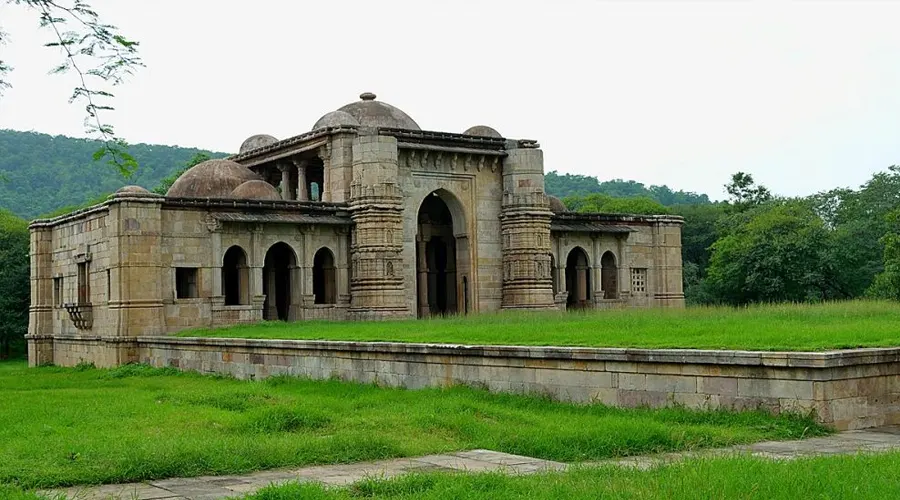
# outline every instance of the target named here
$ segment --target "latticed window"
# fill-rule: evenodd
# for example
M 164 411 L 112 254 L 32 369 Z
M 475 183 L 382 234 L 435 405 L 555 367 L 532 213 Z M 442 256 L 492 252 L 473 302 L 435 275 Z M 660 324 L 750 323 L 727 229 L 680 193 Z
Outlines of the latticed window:
M 647 272 L 647 268 L 632 268 L 631 273 L 632 289 L 632 293 L 646 293 Z

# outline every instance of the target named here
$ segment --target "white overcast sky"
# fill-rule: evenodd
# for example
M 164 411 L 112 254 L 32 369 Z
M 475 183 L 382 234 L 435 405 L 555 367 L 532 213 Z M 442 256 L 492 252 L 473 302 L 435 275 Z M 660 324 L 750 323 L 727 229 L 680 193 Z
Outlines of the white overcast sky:
M 261 132 L 284 138 L 307 131 L 321 114 L 357 99 L 364 90 L 406 111 L 426 130 L 460 132 L 475 124 L 491 125 L 507 137 L 539 139 L 545 154 L 545 169 L 597 176 L 601 179 L 624 178 L 724 197 L 722 186 L 734 171 L 746 171 L 781 195 L 803 195 L 840 186 L 856 186 L 900 159 L 900 2 L 829 1 L 523 1 L 275 1 L 174 0 L 134 1 L 92 0 L 102 17 L 139 42 L 146 67 L 118 90 L 112 122 L 128 142 L 161 143 L 235 152 L 245 137 Z M 46 72 L 60 61 L 56 51 L 41 47 L 51 34 L 37 29 L 36 14 L 0 2 L 0 26 L 13 37 L 0 53 L 15 69 L 10 79 L 13 86 L 0 101 L 0 127 L 83 137 L 82 107 L 67 104 L 75 75 L 48 76 Z

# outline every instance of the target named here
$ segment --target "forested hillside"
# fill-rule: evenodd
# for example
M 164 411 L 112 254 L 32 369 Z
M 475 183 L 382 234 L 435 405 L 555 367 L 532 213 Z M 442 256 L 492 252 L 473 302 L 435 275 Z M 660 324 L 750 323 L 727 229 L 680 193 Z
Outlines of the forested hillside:
M 573 197 L 581 197 L 592 194 L 600 194 L 615 198 L 646 198 L 655 201 L 664 206 L 694 204 L 708 204 L 712 202 L 707 195 L 682 191 L 673 191 L 667 186 L 652 185 L 648 187 L 641 183 L 630 180 L 615 179 L 601 182 L 597 177 L 571 174 L 559 174 L 555 170 L 545 174 L 545 188 L 548 193 L 560 198 Z
M 112 192 L 125 184 L 135 184 L 151 189 L 158 185 L 162 179 L 179 170 L 198 153 L 206 153 L 213 157 L 223 157 L 225 153 L 212 153 L 194 148 L 142 144 L 130 145 L 129 150 L 141 166 L 130 179 L 123 178 L 119 171 L 103 162 L 94 162 L 92 156 L 99 146 L 96 141 L 20 131 L 0 130 L 0 208 L 6 209 L 19 216 L 28 219 L 52 212 L 64 207 L 82 204 L 87 201 Z

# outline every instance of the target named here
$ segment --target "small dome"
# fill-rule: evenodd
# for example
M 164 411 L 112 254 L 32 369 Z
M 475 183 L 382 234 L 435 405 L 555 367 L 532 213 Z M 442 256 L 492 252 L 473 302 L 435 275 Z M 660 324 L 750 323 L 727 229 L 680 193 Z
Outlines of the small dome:
M 326 114 L 317 121 L 313 127 L 312 130 L 328 127 L 349 126 L 359 127 L 360 125 L 359 121 L 350 114 L 344 111 L 337 110 Z
M 240 147 L 239 153 L 243 153 L 278 142 L 278 139 L 270 135 L 264 134 L 258 134 L 250 137 L 245 140 Z
M 386 103 L 375 100 L 375 94 L 367 92 L 360 95 L 361 100 L 344 106 L 337 110 L 350 114 L 362 126 L 369 127 L 394 128 L 412 130 L 421 130 L 417 123 L 403 111 Z
M 171 197 L 204 198 L 229 198 L 233 190 L 246 181 L 257 180 L 262 180 L 259 176 L 247 168 L 235 162 L 224 159 L 212 159 L 191 167 L 176 180 L 165 195 Z
M 151 193 L 146 189 L 140 186 L 132 185 L 128 185 L 123 187 L 122 187 L 115 191 L 116 194 L 122 193 L 122 194 L 126 193 L 147 194 Z
M 498 138 L 502 138 L 502 135 L 496 130 L 490 127 L 482 125 L 478 125 L 471 127 L 462 134 L 466 135 L 487 137 Z
M 260 180 L 251 180 L 242 183 L 231 192 L 231 197 L 234 198 L 252 200 L 281 200 L 282 198 L 276 188 L 267 182 Z
M 556 196 L 548 195 L 549 202 L 551 211 L 554 213 L 560 213 L 567 212 L 568 210 L 564 203 Z

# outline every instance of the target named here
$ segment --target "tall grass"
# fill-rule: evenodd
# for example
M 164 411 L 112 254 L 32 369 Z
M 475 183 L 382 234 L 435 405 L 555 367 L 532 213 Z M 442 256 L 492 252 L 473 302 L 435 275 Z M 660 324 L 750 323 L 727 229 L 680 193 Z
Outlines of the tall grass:
M 805 351 L 863 347 L 900 346 L 900 302 L 850 301 L 818 304 L 757 305 L 740 308 L 714 307 L 695 307 L 679 310 L 617 310 L 562 313 L 517 312 L 484 314 L 436 319 L 378 322 L 339 322 L 317 321 L 288 323 L 272 322 L 226 328 L 181 331 L 180 336 L 361 341 L 381 341 L 505 345 L 597 346 L 604 347 L 724 349 Z
M 779 499 L 790 500 L 811 498 L 880 500 L 900 497 L 900 482 L 896 476 L 900 463 L 900 453 L 812 458 L 783 462 L 746 457 L 690 460 L 663 466 L 646 471 L 615 467 L 583 468 L 566 472 L 524 476 L 512 476 L 495 473 L 465 474 L 436 473 L 404 476 L 387 481 L 366 480 L 346 488 L 330 489 L 314 484 L 294 484 L 267 488 L 245 498 L 249 500 L 286 500 L 290 499 L 343 500 L 358 498 L 393 500 L 441 500 L 451 498 L 461 500 L 500 500 L 563 499 L 572 500 L 616 499 Z
M 827 432 L 808 418 L 786 415 L 775 417 L 760 413 L 698 412 L 682 409 L 648 410 L 565 404 L 538 397 L 496 394 L 465 387 L 412 391 L 333 381 L 307 381 L 281 377 L 257 383 L 132 365 L 112 370 L 47 368 L 28 369 L 21 363 L 0 363 L 0 482 L 26 488 L 137 481 L 171 477 L 234 473 L 279 467 L 351 462 L 483 448 L 567 462 L 575 462 L 619 456 L 727 445 L 761 440 L 820 435 Z

